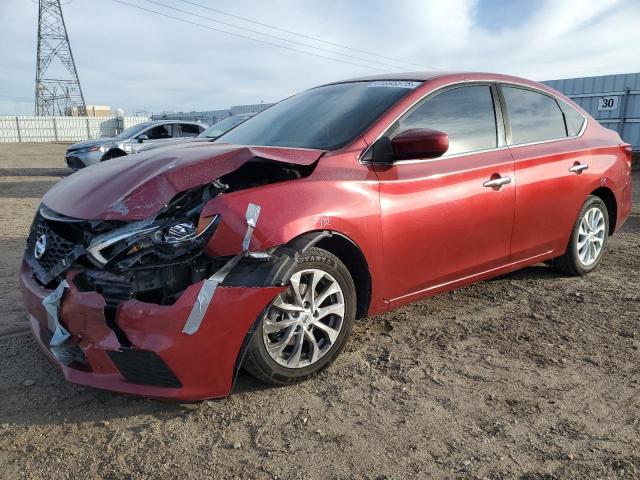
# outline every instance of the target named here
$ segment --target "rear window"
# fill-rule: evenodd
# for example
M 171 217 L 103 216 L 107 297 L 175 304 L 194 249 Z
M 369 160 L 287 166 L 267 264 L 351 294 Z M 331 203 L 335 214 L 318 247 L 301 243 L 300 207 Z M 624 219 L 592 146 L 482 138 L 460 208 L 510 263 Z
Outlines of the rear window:
M 566 137 L 567 133 L 563 113 L 553 97 L 524 88 L 501 86 L 505 98 L 509 121 L 511 128 L 511 144 L 521 144 L 556 139 Z

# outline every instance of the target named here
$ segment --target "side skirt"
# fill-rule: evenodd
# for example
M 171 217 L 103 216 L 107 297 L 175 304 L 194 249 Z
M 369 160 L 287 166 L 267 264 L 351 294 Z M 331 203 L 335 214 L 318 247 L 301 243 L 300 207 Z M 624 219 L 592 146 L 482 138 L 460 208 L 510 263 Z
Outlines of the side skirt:
M 454 280 L 429 287 L 416 292 L 389 300 L 389 305 L 390 309 L 397 308 L 404 305 L 448 291 L 468 285 L 479 281 L 484 280 L 517 270 L 521 268 L 548 260 L 556 256 L 554 249 L 547 252 L 515 262 L 508 263 L 503 266 L 495 268 Z

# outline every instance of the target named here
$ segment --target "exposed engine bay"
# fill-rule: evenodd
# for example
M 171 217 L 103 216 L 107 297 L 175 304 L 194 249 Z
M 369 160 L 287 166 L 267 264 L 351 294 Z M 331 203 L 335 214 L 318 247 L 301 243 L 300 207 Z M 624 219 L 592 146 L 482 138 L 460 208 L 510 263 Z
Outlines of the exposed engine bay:
M 271 184 L 300 181 L 312 173 L 324 152 L 319 150 L 208 144 L 181 147 L 180 154 L 153 153 L 135 155 L 79 171 L 62 180 L 46 193 L 33 221 L 22 264 L 21 285 L 34 336 L 71 382 L 135 394 L 190 399 L 227 396 L 264 308 L 291 285 L 289 281 L 302 253 L 331 233 L 309 229 L 288 238 L 269 238 L 275 226 L 287 222 L 287 218 L 273 219 L 285 213 L 268 200 L 266 228 L 257 229 L 262 195 L 276 193 Z
M 104 295 L 108 306 L 114 308 L 120 302 L 132 299 L 164 305 L 171 305 L 188 286 L 209 277 L 225 263 L 227 258 L 206 256 L 203 248 L 224 219 L 218 214 L 202 218 L 201 213 L 206 203 L 221 194 L 278 182 L 298 179 L 310 174 L 314 165 L 295 165 L 254 158 L 237 169 L 211 182 L 178 194 L 155 215 L 147 219 L 129 222 L 118 220 L 85 220 L 65 216 L 42 204 L 35 217 L 27 243 L 25 256 L 39 283 L 48 288 L 55 288 L 64 278 L 65 273 L 74 267 L 82 269 L 74 281 L 83 291 L 95 291 Z M 241 272 L 252 264 L 263 264 L 269 261 L 268 255 L 243 259 Z M 242 281 L 235 276 L 237 283 Z

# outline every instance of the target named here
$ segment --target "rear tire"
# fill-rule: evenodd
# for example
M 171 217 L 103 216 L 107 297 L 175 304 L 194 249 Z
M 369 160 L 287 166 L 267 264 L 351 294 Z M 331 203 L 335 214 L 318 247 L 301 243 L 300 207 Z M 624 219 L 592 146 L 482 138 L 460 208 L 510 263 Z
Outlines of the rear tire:
M 603 200 L 596 196 L 590 196 L 583 205 L 579 213 L 573 228 L 570 240 L 564 255 L 547 262 L 552 266 L 562 272 L 570 275 L 579 276 L 587 274 L 594 270 L 601 261 L 607 241 L 609 232 L 609 218 L 607 208 Z
M 267 383 L 284 385 L 299 382 L 308 378 L 330 365 L 343 349 L 354 323 L 356 311 L 356 293 L 354 284 L 348 269 L 336 256 L 325 250 L 313 247 L 301 255 L 291 277 L 289 289 L 279 295 L 262 314 L 243 363 L 243 368 L 257 378 Z M 300 295 L 295 295 L 295 287 Z

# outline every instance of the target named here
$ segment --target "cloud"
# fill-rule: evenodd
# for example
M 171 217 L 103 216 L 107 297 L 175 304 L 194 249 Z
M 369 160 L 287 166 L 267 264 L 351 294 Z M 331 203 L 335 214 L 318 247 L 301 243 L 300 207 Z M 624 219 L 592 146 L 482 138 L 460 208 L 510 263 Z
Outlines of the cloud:
M 227 17 L 177 1 L 156 0 L 201 15 L 353 56 L 359 60 L 290 44 L 166 9 L 141 0 L 126 0 L 131 3 L 196 22 L 324 56 L 330 60 L 243 39 L 127 7 L 111 0 L 76 0 L 63 7 L 72 46 L 87 103 L 123 107 L 129 112 L 143 109 L 148 111 L 211 110 L 238 104 L 275 101 L 306 88 L 338 79 L 374 74 L 380 70 L 406 71 L 420 69 L 416 64 L 450 70 L 492 71 L 515 74 L 539 80 L 640 71 L 640 47 L 636 39 L 640 16 L 640 3 L 634 0 L 549 0 L 524 3 L 499 0 L 450 0 L 446 2 L 417 0 L 354 2 L 341 1 L 275 0 L 268 2 L 223 0 L 208 4 L 219 9 L 359 49 L 402 60 L 403 64 L 351 50 L 341 49 Z M 0 13 L 0 114 L 30 114 L 33 106 L 24 101 L 34 95 L 37 4 L 20 0 L 1 0 Z

